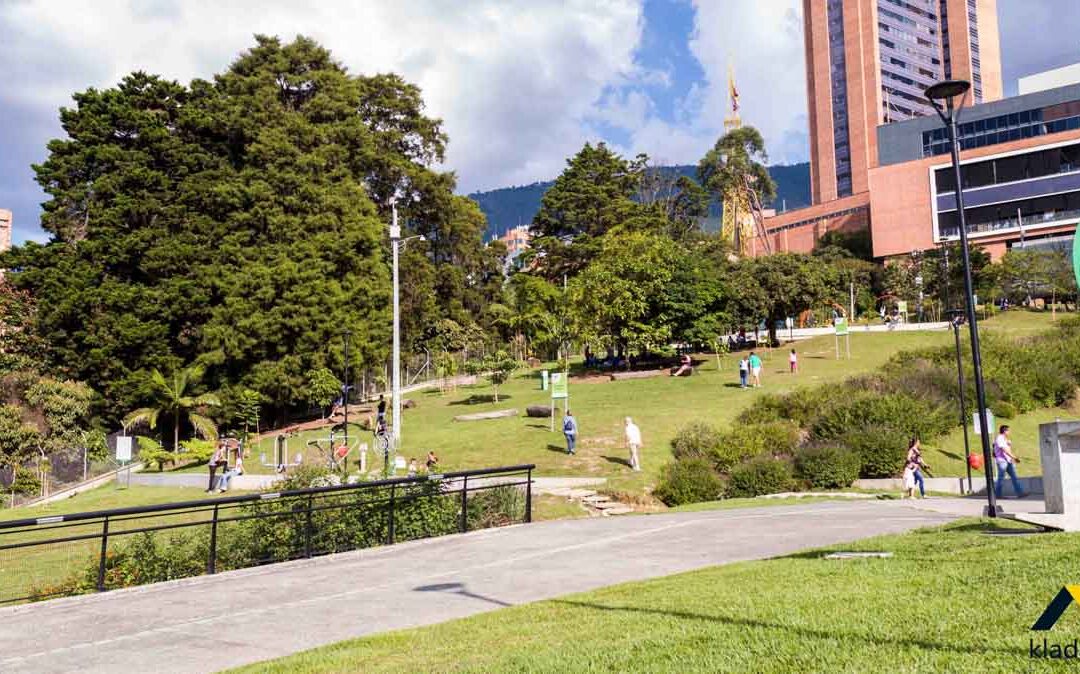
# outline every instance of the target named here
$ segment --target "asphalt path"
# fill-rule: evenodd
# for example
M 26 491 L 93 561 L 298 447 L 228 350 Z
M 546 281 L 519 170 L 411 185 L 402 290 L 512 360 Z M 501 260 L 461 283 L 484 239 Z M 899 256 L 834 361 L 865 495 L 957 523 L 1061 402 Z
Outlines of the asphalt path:
M 860 501 L 556 521 L 481 531 L 124 590 L 0 609 L 0 672 L 208 672 L 282 656 L 329 643 L 383 631 L 419 626 L 624 582 L 652 578 L 713 565 L 778 556 L 809 548 L 944 523 L 962 514 L 917 509 L 901 502 Z

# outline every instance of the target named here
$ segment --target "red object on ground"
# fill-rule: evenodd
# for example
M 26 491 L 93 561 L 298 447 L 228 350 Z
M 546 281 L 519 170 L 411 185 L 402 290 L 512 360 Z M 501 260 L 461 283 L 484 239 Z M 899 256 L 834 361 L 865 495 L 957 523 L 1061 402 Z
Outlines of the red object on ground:
M 969 466 L 973 469 L 981 469 L 983 466 L 983 457 L 979 454 L 970 454 L 968 457 L 968 462 Z

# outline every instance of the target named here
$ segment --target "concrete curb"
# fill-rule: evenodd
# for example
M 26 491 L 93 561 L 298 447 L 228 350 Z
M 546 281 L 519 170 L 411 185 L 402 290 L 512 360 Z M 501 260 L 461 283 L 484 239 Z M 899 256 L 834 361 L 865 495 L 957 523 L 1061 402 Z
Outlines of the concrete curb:
M 966 477 L 942 477 L 938 478 L 930 477 L 925 478 L 925 487 L 927 491 L 964 495 L 968 493 L 986 494 L 986 481 L 984 477 L 973 477 L 971 485 L 974 489 L 969 491 Z M 901 478 L 886 478 L 882 479 L 859 479 L 852 485 L 857 488 L 872 490 L 894 491 L 899 492 L 903 491 L 903 482 Z M 1019 477 L 1022 489 L 1029 494 L 1043 494 L 1042 476 Z M 1005 492 L 1011 495 L 1012 491 L 1011 481 L 1006 480 Z

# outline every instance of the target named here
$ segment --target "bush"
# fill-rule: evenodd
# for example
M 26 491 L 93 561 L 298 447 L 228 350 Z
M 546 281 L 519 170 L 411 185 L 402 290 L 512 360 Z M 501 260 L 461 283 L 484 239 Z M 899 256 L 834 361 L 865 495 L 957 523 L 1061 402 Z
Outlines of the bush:
M 207 463 L 213 455 L 217 446 L 217 442 L 208 440 L 189 439 L 181 443 L 182 452 L 181 459 L 197 463 Z
M 928 401 L 900 393 L 896 393 L 882 396 L 862 394 L 847 404 L 838 406 L 821 415 L 814 423 L 812 434 L 817 439 L 830 440 L 842 437 L 853 429 L 884 427 L 901 429 L 909 435 L 916 435 L 922 438 L 932 438 L 943 434 L 956 425 L 955 410 L 944 405 L 935 405 Z
M 13 472 L 12 483 L 7 489 L 17 494 L 27 495 L 28 494 L 37 495 L 41 493 L 41 483 L 37 471 L 26 468 L 20 465 L 16 465 Z
M 724 489 L 724 483 L 720 476 L 716 473 L 710 460 L 703 458 L 689 458 L 670 462 L 664 466 L 654 495 L 668 506 L 675 506 L 691 503 L 715 500 L 720 497 Z
M 798 476 L 808 482 L 812 487 L 825 489 L 842 488 L 848 487 L 858 478 L 862 463 L 860 456 L 847 448 L 831 446 L 809 447 L 800 450 L 795 457 L 795 467 Z
M 993 404 L 992 410 L 995 417 L 1001 419 L 1012 419 L 1017 415 L 1018 411 L 1014 405 L 1006 401 L 1000 401 Z
M 910 435 L 904 430 L 886 426 L 875 426 L 850 431 L 840 438 L 840 444 L 856 454 L 860 460 L 859 476 L 866 478 L 881 478 L 894 477 L 902 471 L 906 458 Z
M 702 422 L 692 422 L 679 429 L 671 441 L 672 453 L 676 460 L 696 458 L 711 458 L 721 444 L 722 438 L 721 432 L 712 425 Z
M 770 457 L 760 456 L 738 465 L 731 472 L 728 487 L 728 495 L 734 497 L 750 497 L 787 491 L 793 487 L 792 470 L 790 462 L 784 459 L 777 459 Z
M 722 436 L 721 442 L 713 456 L 714 465 L 719 472 L 726 472 L 744 460 L 761 455 L 791 455 L 801 436 L 798 427 L 791 422 L 783 421 L 774 422 L 752 425 L 737 425 L 730 431 Z

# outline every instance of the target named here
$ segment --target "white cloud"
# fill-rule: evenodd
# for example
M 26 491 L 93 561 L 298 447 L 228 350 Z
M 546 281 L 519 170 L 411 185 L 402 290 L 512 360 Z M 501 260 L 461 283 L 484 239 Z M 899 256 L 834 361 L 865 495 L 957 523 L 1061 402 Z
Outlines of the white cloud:
M 729 65 L 734 65 L 741 106 L 740 113 L 743 123 L 757 127 L 765 137 L 771 163 L 805 162 L 808 154 L 806 130 L 806 93 L 801 13 L 799 0 L 769 0 L 762 2 L 722 2 L 718 0 L 695 0 L 695 26 L 689 47 L 704 71 L 704 82 L 694 84 L 676 106 L 675 119 L 671 123 L 652 115 L 633 131 L 629 145 L 620 149 L 628 153 L 646 152 L 659 163 L 696 163 L 723 132 L 723 120 L 730 108 L 727 83 Z
M 42 116 L 55 118 L 57 107 L 70 103 L 69 94 L 90 86 L 107 87 L 136 68 L 185 82 L 224 70 L 240 51 L 253 45 L 253 33 L 276 34 L 287 40 L 297 34 L 310 35 L 328 47 L 352 72 L 396 71 L 422 87 L 429 113 L 443 118 L 451 139 L 446 166 L 457 171 L 463 189 L 487 188 L 548 178 L 561 170 L 565 157 L 575 152 L 590 135 L 587 119 L 598 112 L 601 94 L 615 82 L 661 80 L 666 74 L 640 71 L 632 58 L 642 33 L 641 0 L 567 0 L 545 4 L 528 0 L 434 0 L 298 3 L 287 0 L 96 0 L 92 5 L 61 0 L 28 0 L 0 4 L 0 31 L 5 41 L 0 60 L 5 82 L 0 101 L 40 110 Z

